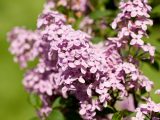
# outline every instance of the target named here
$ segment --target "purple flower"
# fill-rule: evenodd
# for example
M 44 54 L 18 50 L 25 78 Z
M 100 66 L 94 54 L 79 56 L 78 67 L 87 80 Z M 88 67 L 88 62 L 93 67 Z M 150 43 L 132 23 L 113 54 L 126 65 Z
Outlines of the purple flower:
M 148 24 L 149 26 L 153 25 L 153 21 L 148 18 L 150 17 L 149 12 L 151 11 L 151 7 L 147 4 L 147 0 L 146 1 L 142 0 L 132 0 L 134 1 L 128 0 L 127 2 L 121 1 L 120 3 L 120 7 L 119 7 L 121 11 L 115 19 L 112 24 L 112 28 L 115 29 L 117 28 L 118 30 L 118 36 L 115 38 L 109 38 L 109 40 L 114 41 L 118 46 L 119 47 L 129 44 L 132 46 L 140 48 L 145 52 L 148 52 L 151 57 L 152 60 L 154 55 L 155 51 L 155 48 L 149 44 L 143 42 L 142 37 L 147 36 L 146 30 L 147 32 L 147 28 Z M 135 19 L 132 19 L 133 18 Z
M 145 118 L 148 114 L 149 115 L 152 117 L 149 119 L 153 119 L 153 120 L 157 118 L 158 120 L 158 117 L 156 117 L 156 113 L 160 113 L 160 104 L 155 104 L 157 103 L 153 102 L 150 98 L 145 100 L 147 100 L 147 103 L 145 104 L 141 104 L 139 108 L 136 109 L 136 113 L 137 111 L 136 116 L 137 117 L 133 117 L 133 120 L 145 120 Z M 150 115 L 151 114 L 153 115 Z
M 86 33 L 79 30 L 74 30 L 71 25 L 67 25 L 65 16 L 56 11 L 53 11 L 56 5 L 62 5 L 67 7 L 68 1 L 61 0 L 57 3 L 52 3 L 52 1 L 48 1 L 45 5 L 42 13 L 39 17 L 37 23 L 37 30 L 34 32 L 20 28 L 16 28 L 9 33 L 9 41 L 11 45 L 10 50 L 12 54 L 16 56 L 15 58 L 17 62 L 19 62 L 22 67 L 27 67 L 27 62 L 33 60 L 38 56 L 38 63 L 36 67 L 26 73 L 23 83 L 25 87 L 29 92 L 33 92 L 40 96 L 43 104 L 41 109 L 38 111 L 38 115 L 42 118 L 49 115 L 52 110 L 51 105 L 54 101 L 55 96 L 59 96 L 66 98 L 73 96 L 79 101 L 79 113 L 84 120 L 95 120 L 103 116 L 98 116 L 97 111 L 102 111 L 109 105 L 115 104 L 113 100 L 121 99 L 123 100 L 131 94 L 130 91 L 144 88 L 147 92 L 151 91 L 153 84 L 139 69 L 139 65 L 134 56 L 129 55 L 125 58 L 120 51 L 128 45 L 132 45 L 134 47 L 142 48 L 143 52 L 148 52 L 153 59 L 155 48 L 148 44 L 144 43 L 141 37 L 146 36 L 147 25 L 152 25 L 152 22 L 149 18 L 148 12 L 152 9 L 147 5 L 147 1 L 136 0 L 125 2 L 121 2 L 120 7 L 122 11 L 117 17 L 112 24 L 113 29 L 118 28 L 118 36 L 114 38 L 110 38 L 105 44 L 92 45 L 91 40 L 91 36 Z M 149 101 L 147 105 L 137 108 L 137 115 L 135 119 L 144 119 L 144 114 L 143 107 L 150 111 L 156 112 L 159 110 L 153 102 Z M 86 0 L 82 1 L 73 1 L 72 9 L 76 11 L 85 11 L 86 7 Z M 85 24 L 91 24 L 93 21 L 86 17 L 82 26 Z M 131 21 L 133 16 L 136 21 Z M 152 105 L 152 108 L 147 107 Z
M 72 9 L 74 11 L 78 11 L 85 12 L 87 8 L 87 0 L 70 0 L 72 1 L 68 0 L 59 0 L 57 1 L 53 0 L 49 0 L 49 2 L 53 2 L 54 4 L 54 6 L 63 6 L 69 9 Z
M 19 63 L 22 68 L 27 67 L 27 62 L 29 61 L 33 61 L 39 54 L 41 50 L 39 49 L 40 33 L 37 31 L 34 32 L 32 31 L 27 30 L 23 28 L 21 28 L 17 27 L 13 29 L 8 35 L 8 40 L 10 44 L 11 44 L 9 49 L 12 54 L 15 55 L 14 60 L 14 61 Z

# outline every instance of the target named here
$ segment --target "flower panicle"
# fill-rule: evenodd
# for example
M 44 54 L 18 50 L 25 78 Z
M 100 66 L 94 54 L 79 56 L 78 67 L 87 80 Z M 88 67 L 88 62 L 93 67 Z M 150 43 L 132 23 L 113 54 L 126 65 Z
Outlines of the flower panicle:
M 135 47 L 142 48 L 145 52 L 149 52 L 150 56 L 154 57 L 155 48 L 148 43 L 146 45 L 141 38 L 147 35 L 147 25 L 152 25 L 152 22 L 149 18 L 149 12 L 151 9 L 146 0 L 129 0 L 126 2 L 121 1 L 120 5 L 121 13 L 120 12 L 112 24 L 113 28 L 118 30 L 118 36 L 115 38 L 111 38 L 104 44 L 102 43 L 95 45 L 91 42 L 92 37 L 85 32 L 78 30 L 74 30 L 71 25 L 67 25 L 66 18 L 63 14 L 53 10 L 57 4 L 62 4 L 67 7 L 67 1 L 60 0 L 58 3 L 48 0 L 44 7 L 42 14 L 38 17 L 37 26 L 37 30 L 33 31 L 30 31 L 23 28 L 16 28 L 10 32 L 8 36 L 10 45 L 10 50 L 13 55 L 15 55 L 15 60 L 20 63 L 21 67 L 27 67 L 27 62 L 38 58 L 38 62 L 35 68 L 29 70 L 24 77 L 23 84 L 29 93 L 36 93 L 42 99 L 42 106 L 38 113 L 38 114 L 42 119 L 47 116 L 52 110 L 52 104 L 54 101 L 53 97 L 60 96 L 66 99 L 73 95 L 78 102 L 78 110 L 81 117 L 85 120 L 97 120 L 100 118 L 108 119 L 108 117 L 97 114 L 97 111 L 103 111 L 106 107 L 115 105 L 118 100 L 122 100 L 137 91 L 143 89 L 147 92 L 151 91 L 153 84 L 140 70 L 136 60 L 130 54 L 126 60 L 119 51 L 125 46 L 129 44 Z M 144 115 L 151 111 L 156 112 L 157 108 L 150 110 L 145 114 L 142 107 L 138 107 L 136 110 L 138 115 L 134 118 L 136 119 L 140 116 L 142 120 Z M 149 103 L 143 107 L 149 109 L 150 104 L 157 106 L 148 99 Z M 93 21 L 87 18 L 86 20 L 90 25 Z M 76 11 L 79 6 L 74 7 Z M 82 0 L 77 4 L 81 4 Z M 155 93 L 159 94 L 159 90 Z

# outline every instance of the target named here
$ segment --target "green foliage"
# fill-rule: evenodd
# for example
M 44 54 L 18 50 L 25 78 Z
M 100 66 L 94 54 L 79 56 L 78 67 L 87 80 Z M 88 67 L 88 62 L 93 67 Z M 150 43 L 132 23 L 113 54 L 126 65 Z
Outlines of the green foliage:
M 37 17 L 42 10 L 44 0 L 0 0 L 0 82 L 1 80 L 0 89 L 0 101 L 1 99 L 0 105 L 1 109 L 0 110 L 0 119 L 3 120 L 29 120 L 31 116 L 35 116 L 35 112 L 34 108 L 30 105 L 28 104 L 27 99 L 27 94 L 22 84 L 23 75 L 24 75 L 23 71 L 19 68 L 18 64 L 13 61 L 13 55 L 12 57 L 8 50 L 9 46 L 6 39 L 7 34 L 13 27 L 18 26 L 26 26 L 26 28 L 28 28 L 35 29 Z
M 159 5 L 155 7 L 154 7 L 152 11 L 152 14 L 156 14 L 156 16 L 160 16 L 160 5 Z
M 132 115 L 134 113 L 126 110 L 122 110 L 124 111 L 119 111 L 113 114 L 112 119 L 113 120 L 120 120 L 125 117 L 128 116 Z
M 107 12 L 106 10 L 103 11 L 97 10 L 93 12 L 90 14 L 90 17 L 95 20 L 97 20 L 101 18 L 105 18 L 107 16 L 111 14 L 111 12 Z
M 121 120 L 123 116 L 121 112 L 117 112 L 113 115 L 112 120 Z
M 100 42 L 101 41 L 103 41 L 103 38 L 101 37 L 95 37 L 92 39 L 92 43 L 96 44 Z
M 62 106 L 61 99 L 62 101 L 61 97 L 58 97 L 58 99 L 57 97 L 52 105 L 53 110 L 54 108 L 58 108 Z
M 117 112 L 116 109 L 109 105 L 107 105 L 107 107 L 101 111 L 96 111 L 97 113 L 97 115 L 101 116 L 105 116 L 107 114 L 113 114 Z
M 61 111 L 56 109 L 57 110 L 53 110 L 50 114 L 48 118 L 45 120 L 65 120 L 64 116 Z
M 41 107 L 42 103 L 39 97 L 38 95 L 37 97 L 37 95 L 33 93 L 29 95 L 29 103 L 34 107 L 37 109 Z

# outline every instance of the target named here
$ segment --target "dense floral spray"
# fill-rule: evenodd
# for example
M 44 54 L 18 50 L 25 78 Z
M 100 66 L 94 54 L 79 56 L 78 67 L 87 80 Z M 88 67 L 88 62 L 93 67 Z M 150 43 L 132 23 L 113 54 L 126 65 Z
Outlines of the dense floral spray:
M 61 97 L 66 100 L 72 96 L 77 102 L 78 106 L 76 110 L 83 120 L 104 120 L 111 119 L 110 115 L 112 116 L 114 112 L 118 112 L 118 109 L 114 106 L 120 101 L 122 101 L 121 106 L 127 110 L 137 114 L 134 117 L 125 115 L 124 114 L 123 119 L 131 120 L 144 120 L 148 117 L 153 120 L 159 120 L 160 104 L 156 104 L 148 97 L 141 97 L 140 99 L 146 102 L 145 104 L 138 104 L 134 94 L 143 91 L 150 92 L 152 88 L 153 84 L 143 73 L 140 69 L 139 64 L 139 59 L 149 59 L 154 62 L 155 47 L 150 44 L 143 41 L 142 38 L 147 36 L 147 27 L 153 24 L 149 14 L 151 8 L 148 4 L 147 0 L 129 0 L 121 1 L 119 6 L 120 12 L 110 26 L 118 32 L 117 37 L 110 37 L 105 42 L 96 45 L 91 42 L 92 39 L 91 34 L 93 29 L 89 26 L 88 32 L 84 32 L 80 30 L 76 30 L 70 25 L 68 25 L 68 18 L 63 14 L 56 11 L 57 6 L 62 6 L 82 14 L 87 12 L 87 7 L 90 3 L 86 0 L 66 0 L 58 0 L 54 1 L 50 0 L 45 5 L 43 11 L 38 19 L 37 26 L 37 30 L 33 31 L 27 30 L 25 28 L 15 27 L 8 35 L 11 53 L 15 56 L 14 60 L 19 63 L 22 68 L 27 68 L 27 62 L 32 61 L 38 58 L 38 62 L 35 68 L 28 70 L 24 78 L 23 83 L 25 87 L 29 92 L 37 94 L 41 98 L 42 104 L 38 112 L 40 119 L 44 120 L 48 116 L 49 116 L 52 110 L 52 105 L 57 98 L 57 97 Z M 88 25 L 93 24 L 93 20 L 86 16 L 80 25 L 82 29 Z M 129 99 L 133 101 L 131 107 L 125 107 L 125 99 Z M 105 111 L 105 108 L 113 107 L 114 111 L 112 114 Z M 155 93 L 160 94 L 159 89 Z M 134 48 L 135 52 L 132 52 Z

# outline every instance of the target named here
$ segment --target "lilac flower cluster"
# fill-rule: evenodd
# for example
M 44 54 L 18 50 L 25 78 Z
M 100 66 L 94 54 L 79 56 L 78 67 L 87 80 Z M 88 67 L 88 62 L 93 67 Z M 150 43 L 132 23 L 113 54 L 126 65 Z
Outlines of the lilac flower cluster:
M 78 11 L 85 12 L 87 8 L 87 0 L 49 0 L 47 1 L 52 2 L 53 5 L 53 2 L 55 7 L 58 6 L 56 7 L 60 6 L 67 7 L 65 8 L 70 9 L 74 11 Z
M 26 28 L 21 28 L 17 27 L 15 28 L 8 34 L 9 40 L 10 44 L 11 42 L 10 50 L 13 55 L 15 55 L 14 61 L 20 63 L 21 67 L 23 68 L 27 66 L 27 62 L 29 61 L 33 61 L 38 55 L 40 50 L 39 47 L 39 39 L 40 39 L 38 31 L 34 32 L 33 32 L 29 30 L 24 29 Z
M 52 11 L 56 3 L 50 1 L 45 6 L 43 12 L 38 19 L 36 31 L 29 31 L 22 28 L 14 28 L 9 34 L 9 41 L 11 45 L 10 50 L 13 55 L 15 55 L 15 60 L 20 63 L 21 67 L 27 67 L 27 62 L 38 58 L 39 60 L 36 67 L 26 73 L 23 83 L 25 87 L 29 92 L 33 92 L 40 96 L 43 104 L 38 113 L 42 119 L 52 111 L 51 107 L 57 95 L 66 98 L 73 96 L 79 101 L 79 113 L 84 120 L 96 120 L 103 116 L 98 116 L 97 111 L 102 111 L 109 105 L 114 106 L 117 99 L 121 100 L 133 93 L 130 91 L 137 91 L 144 88 L 147 92 L 151 91 L 153 84 L 139 69 L 139 67 L 134 57 L 130 55 L 126 58 L 120 54 L 120 50 L 122 49 L 128 44 L 138 48 L 142 48 L 145 52 L 149 52 L 150 56 L 154 57 L 155 48 L 149 44 L 145 44 L 142 40 L 142 36 L 146 36 L 147 25 L 152 25 L 152 21 L 149 19 L 149 15 L 148 13 L 151 9 L 146 0 L 130 0 L 127 2 L 121 2 L 120 7 L 122 11 L 114 21 L 112 25 L 113 28 L 118 28 L 118 37 L 114 38 L 110 38 L 105 44 L 92 45 L 91 41 L 91 37 L 86 33 L 79 30 L 74 30 L 71 25 L 67 25 L 65 16 L 56 11 Z M 143 114 L 147 114 L 144 108 L 150 111 L 156 112 L 158 108 L 149 109 L 150 104 L 155 104 L 150 101 L 147 105 L 137 108 L 137 115 L 135 119 L 139 120 L 139 115 L 143 120 Z M 74 1 L 71 9 L 84 11 L 86 9 L 85 5 L 87 0 Z M 61 0 L 57 4 L 67 6 L 69 2 Z M 92 24 L 91 20 L 88 24 Z M 104 119 L 107 119 L 106 115 Z M 85 25 L 82 24 L 81 27 Z
M 155 102 L 153 102 L 150 98 L 146 100 L 148 102 L 145 104 L 139 105 L 141 106 L 136 109 L 137 114 L 136 112 L 136 117 L 131 118 L 134 120 L 143 120 L 147 118 L 148 119 L 155 120 L 159 120 L 158 112 L 159 114 L 160 112 L 160 104 L 156 104 Z
M 148 18 L 150 17 L 149 12 L 151 11 L 151 7 L 147 4 L 147 0 L 128 0 L 127 2 L 121 1 L 119 9 L 121 10 L 121 11 L 113 22 L 112 24 L 112 28 L 115 29 L 117 28 L 118 32 L 118 36 L 115 38 L 110 38 L 110 40 L 114 41 L 120 47 L 129 43 L 130 45 L 143 50 L 144 52 L 148 52 L 152 59 L 154 57 L 155 47 L 152 46 L 148 43 L 144 43 L 144 41 L 142 39 L 143 36 L 147 36 L 146 30 L 147 32 L 147 26 L 150 25 L 150 26 L 153 25 L 153 21 Z

